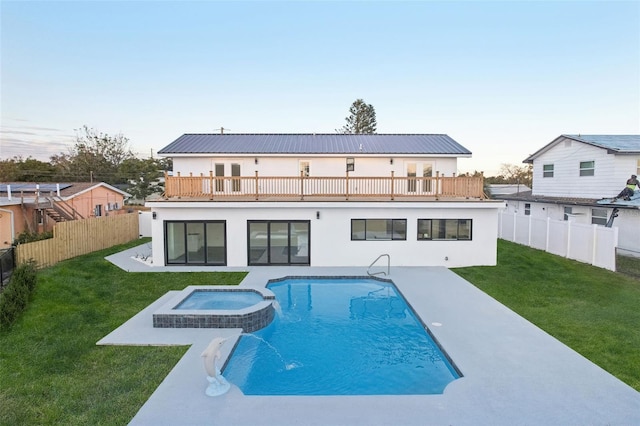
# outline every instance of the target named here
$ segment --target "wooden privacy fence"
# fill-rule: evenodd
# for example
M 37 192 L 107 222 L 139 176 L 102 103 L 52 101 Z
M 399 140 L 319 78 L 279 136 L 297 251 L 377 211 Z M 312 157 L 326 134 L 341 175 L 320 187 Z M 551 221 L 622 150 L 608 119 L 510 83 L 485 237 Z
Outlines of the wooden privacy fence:
M 53 230 L 53 238 L 29 243 L 21 244 L 16 247 L 16 263 L 20 265 L 31 260 L 35 261 L 38 268 L 51 266 L 63 260 L 107 248 L 136 239 L 139 235 L 138 214 L 127 214 L 93 218 L 57 223 Z

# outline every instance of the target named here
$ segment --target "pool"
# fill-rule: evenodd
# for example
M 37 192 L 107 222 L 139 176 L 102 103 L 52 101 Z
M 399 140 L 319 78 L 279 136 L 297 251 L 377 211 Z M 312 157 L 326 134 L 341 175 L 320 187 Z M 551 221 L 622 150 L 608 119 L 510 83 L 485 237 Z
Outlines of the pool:
M 240 288 L 236 286 L 189 286 L 179 292 L 166 303 L 153 313 L 153 327 L 158 328 L 240 328 L 244 332 L 253 332 L 267 326 L 273 319 L 275 314 L 273 304 L 275 296 L 271 291 L 264 289 Z
M 447 384 L 462 376 L 437 343 L 392 282 L 371 277 L 327 278 L 303 278 L 295 277 L 270 282 L 267 287 L 275 294 L 277 314 L 271 324 L 258 331 L 243 335 L 239 340 L 223 370 L 226 379 L 240 388 L 245 395 L 405 395 L 442 394 Z

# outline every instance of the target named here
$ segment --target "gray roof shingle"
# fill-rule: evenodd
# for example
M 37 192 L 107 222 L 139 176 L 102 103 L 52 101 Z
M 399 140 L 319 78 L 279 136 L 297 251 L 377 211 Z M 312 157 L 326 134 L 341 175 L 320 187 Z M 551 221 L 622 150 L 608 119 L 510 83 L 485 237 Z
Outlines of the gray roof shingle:
M 382 154 L 461 155 L 468 156 L 472 153 L 447 135 L 441 134 L 184 134 L 173 142 L 159 151 L 160 155 L 181 154 L 366 154 Z

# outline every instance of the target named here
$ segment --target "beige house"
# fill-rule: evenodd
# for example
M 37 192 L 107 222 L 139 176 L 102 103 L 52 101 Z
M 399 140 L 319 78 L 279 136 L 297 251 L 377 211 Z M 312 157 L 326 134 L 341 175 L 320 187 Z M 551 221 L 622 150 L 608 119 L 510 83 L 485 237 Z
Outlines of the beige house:
M 17 235 L 25 231 L 34 232 L 43 232 L 52 230 L 57 222 L 118 214 L 124 213 L 123 206 L 124 200 L 131 196 L 124 191 L 102 182 L 96 183 L 83 182 L 77 183 L 19 183 L 0 183 L 0 249 L 9 247 Z

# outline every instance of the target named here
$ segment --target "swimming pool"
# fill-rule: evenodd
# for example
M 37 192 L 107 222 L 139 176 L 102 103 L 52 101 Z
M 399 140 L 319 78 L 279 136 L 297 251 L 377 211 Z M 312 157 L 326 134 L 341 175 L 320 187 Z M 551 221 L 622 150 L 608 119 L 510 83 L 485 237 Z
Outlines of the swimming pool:
M 369 277 L 331 278 L 300 278 L 296 277 L 270 282 L 267 288 L 275 294 L 277 314 L 271 324 L 260 330 L 242 335 L 223 371 L 228 381 L 238 386 L 245 395 L 389 395 L 440 394 L 449 383 L 461 376 L 431 336 L 392 282 Z

